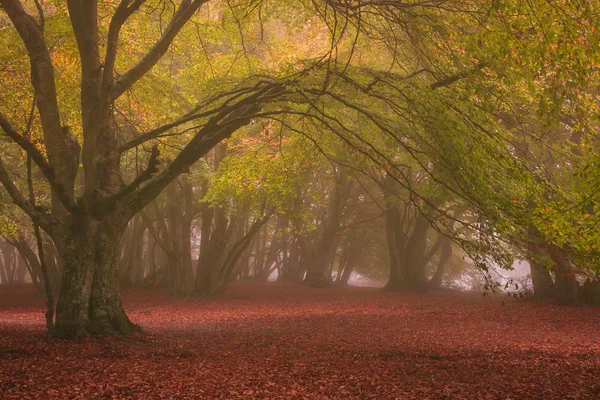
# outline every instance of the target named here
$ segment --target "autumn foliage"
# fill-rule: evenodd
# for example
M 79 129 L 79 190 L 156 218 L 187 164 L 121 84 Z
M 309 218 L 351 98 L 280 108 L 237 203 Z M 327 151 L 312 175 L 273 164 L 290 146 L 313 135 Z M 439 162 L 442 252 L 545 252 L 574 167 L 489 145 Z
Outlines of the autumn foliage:
M 373 289 L 315 289 L 297 286 L 235 284 L 225 296 L 208 300 L 170 299 L 167 292 L 142 290 L 128 291 L 124 294 L 125 307 L 132 320 L 143 325 L 148 333 L 128 339 L 116 338 L 85 339 L 75 343 L 63 341 L 45 342 L 43 297 L 37 297 L 26 287 L 0 287 L 0 398 L 5 399 L 339 399 L 598 399 L 600 395 L 600 307 L 577 308 L 444 293 L 434 295 L 389 293 Z

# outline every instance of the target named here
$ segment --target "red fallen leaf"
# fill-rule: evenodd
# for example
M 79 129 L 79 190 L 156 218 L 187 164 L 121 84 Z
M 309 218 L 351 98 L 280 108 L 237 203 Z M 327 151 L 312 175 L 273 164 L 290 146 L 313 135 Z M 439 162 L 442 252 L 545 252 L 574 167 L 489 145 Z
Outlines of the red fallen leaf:
M 598 307 L 571 308 L 506 300 L 502 301 L 493 297 L 388 293 L 372 289 L 329 289 L 321 291 L 297 286 L 234 285 L 229 295 L 204 301 L 171 300 L 168 292 L 137 290 L 124 292 L 124 303 L 132 320 L 142 325 L 150 335 L 128 339 L 84 339 L 80 343 L 43 341 L 43 298 L 0 287 L 0 399 L 42 398 L 239 399 L 338 399 L 477 398 L 486 399 L 529 398 L 560 399 L 566 398 L 597 399 L 600 392 L 600 313 Z

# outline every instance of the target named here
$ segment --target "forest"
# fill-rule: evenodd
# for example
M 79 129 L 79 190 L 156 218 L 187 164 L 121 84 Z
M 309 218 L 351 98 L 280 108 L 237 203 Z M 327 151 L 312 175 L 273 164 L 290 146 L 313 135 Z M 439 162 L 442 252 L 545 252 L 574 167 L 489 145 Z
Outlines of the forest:
M 600 0 L 0 0 L 0 399 L 122 399 L 594 399 L 600 395 Z

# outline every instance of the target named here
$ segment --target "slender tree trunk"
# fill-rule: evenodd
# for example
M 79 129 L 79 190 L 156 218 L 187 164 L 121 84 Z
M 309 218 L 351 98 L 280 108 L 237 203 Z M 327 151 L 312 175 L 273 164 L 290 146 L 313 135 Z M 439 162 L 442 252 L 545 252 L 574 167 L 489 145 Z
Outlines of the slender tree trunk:
M 196 274 L 195 287 L 195 292 L 197 293 L 204 294 L 209 292 L 210 282 L 211 235 L 214 212 L 210 205 L 205 203 L 203 206 L 201 228 L 200 248 Z
M 245 249 L 240 256 L 236 266 L 234 268 L 233 276 L 229 278 L 230 280 L 235 279 L 243 279 L 249 275 L 251 251 L 252 249 L 252 243 L 259 241 L 261 231 L 259 231 L 250 241 Z M 240 226 L 240 235 L 243 236 L 245 232 L 249 230 L 251 225 L 249 218 L 245 218 L 243 222 Z
M 343 170 L 339 169 L 335 171 L 335 184 L 329 195 L 329 200 L 328 213 L 323 223 L 323 231 L 322 236 L 318 238 L 311 255 L 308 259 L 307 272 L 305 279 L 305 283 L 312 286 L 319 287 L 326 287 L 331 285 L 331 274 L 329 270 L 330 264 L 335 254 L 337 245 L 336 240 L 340 226 L 342 210 L 347 199 L 343 198 L 348 192 L 352 185 L 350 180 Z
M 3 284 L 7 284 L 9 283 L 7 271 L 7 267 L 6 262 L 5 263 L 3 259 L 0 266 L 0 283 Z
M 3 279 L 5 284 L 13 283 L 13 279 L 14 247 L 6 243 L 2 243 L 0 250 L 2 254 L 2 259 L 4 268 L 3 269 Z
M 138 220 L 139 227 L 138 236 L 136 236 L 133 242 L 134 247 L 130 261 L 131 262 L 130 267 L 129 282 L 133 285 L 137 285 L 143 280 L 146 268 L 147 254 L 144 250 L 146 234 L 146 225 L 142 220 Z
M 271 274 L 274 270 L 278 261 L 278 255 L 281 250 L 280 247 L 282 243 L 281 238 L 276 237 L 278 229 L 281 225 L 280 219 L 278 216 L 278 221 L 276 226 L 276 230 L 272 236 L 267 255 L 265 258 L 264 254 L 266 250 L 264 243 L 261 253 L 264 260 L 262 267 L 259 271 L 257 278 L 260 281 L 267 282 Z M 267 231 L 265 228 L 265 236 Z M 266 243 L 266 236 L 265 241 Z
M 347 286 L 350 277 L 354 269 L 356 262 L 356 257 L 358 256 L 358 252 L 354 248 L 355 242 L 351 239 L 347 245 L 346 245 L 341 257 L 339 264 L 336 280 L 336 285 L 341 286 Z
M 33 283 L 39 291 L 41 288 L 40 283 L 43 283 L 43 278 L 42 274 L 41 267 L 38 257 L 35 253 L 31 248 L 29 244 L 23 236 L 20 236 L 10 243 L 12 243 L 29 265 L 30 273 Z
M 218 292 L 224 292 L 227 286 L 236 275 L 236 267 L 238 264 L 240 257 L 246 252 L 255 236 L 260 230 L 263 225 L 270 219 L 272 213 L 269 213 L 256 219 L 247 232 L 241 232 L 241 236 L 227 251 L 227 255 L 220 267 Z
M 448 237 L 444 237 L 441 239 L 443 242 L 441 248 L 441 252 L 436 271 L 429 282 L 431 286 L 435 288 L 439 288 L 442 284 L 447 265 L 448 265 L 451 259 L 453 250 L 452 246 L 452 242 Z
M 295 238 L 290 245 L 289 250 L 289 255 L 286 259 L 286 263 L 282 267 L 281 281 L 285 283 L 298 283 L 303 281 L 305 270 L 302 265 L 303 257 L 303 253 L 301 243 L 301 238 L 294 234 Z
M 267 271 L 269 270 L 272 257 L 273 247 L 275 239 L 272 237 L 268 255 L 267 252 L 266 244 L 268 236 L 268 229 L 265 229 L 258 234 L 254 242 L 255 252 L 252 275 L 253 275 L 253 279 L 262 282 L 266 282 L 268 279 Z
M 44 240 L 43 244 L 43 248 L 44 258 L 48 271 L 53 290 L 56 294 L 60 290 L 60 286 L 62 277 L 62 262 L 59 257 L 56 250 L 55 246 L 52 240 L 42 233 L 42 237 L 46 237 L 47 240 Z
M 391 204 L 386 211 L 386 236 L 390 262 L 390 273 L 388 281 L 383 289 L 390 290 L 397 290 L 402 288 L 405 281 L 405 277 L 403 272 L 404 268 L 403 262 L 404 258 L 405 236 L 400 225 L 401 219 L 397 206 Z
M 19 254 L 17 258 L 16 273 L 16 282 L 21 283 L 25 283 L 25 278 L 28 273 L 29 266 L 26 260 Z
M 406 250 L 406 256 L 407 258 L 406 265 L 408 272 L 408 278 L 407 280 L 411 287 L 416 289 L 425 287 L 427 285 L 426 270 L 427 262 L 426 258 L 427 238 L 427 231 L 430 226 L 430 222 L 426 216 L 422 214 L 422 211 L 417 211 L 417 220 L 414 228 L 407 243 Z

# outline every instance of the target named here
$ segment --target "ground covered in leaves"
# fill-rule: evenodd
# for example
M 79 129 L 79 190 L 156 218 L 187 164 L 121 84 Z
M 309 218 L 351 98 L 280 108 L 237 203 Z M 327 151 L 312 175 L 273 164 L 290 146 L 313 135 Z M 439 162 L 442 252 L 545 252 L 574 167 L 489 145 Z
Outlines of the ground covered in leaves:
M 43 298 L 33 296 L 30 289 L 0 287 L 0 399 L 102 399 L 121 398 L 144 399 L 525 399 L 600 399 L 600 307 L 567 307 L 452 294 L 399 294 L 364 288 L 334 289 L 314 289 L 296 286 L 236 285 L 223 297 L 206 300 L 170 299 L 167 292 L 137 290 L 124 292 L 124 302 L 131 319 L 146 328 L 146 335 L 128 339 L 111 338 L 87 339 L 74 343 L 64 341 L 44 342 Z

